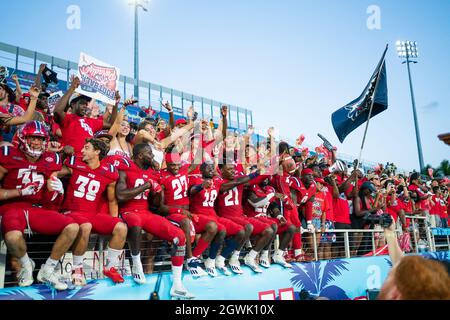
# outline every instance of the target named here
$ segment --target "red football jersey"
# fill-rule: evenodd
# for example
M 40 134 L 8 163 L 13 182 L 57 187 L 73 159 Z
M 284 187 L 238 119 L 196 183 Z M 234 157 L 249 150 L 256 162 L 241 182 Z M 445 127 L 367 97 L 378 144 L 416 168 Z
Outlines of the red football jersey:
M 180 206 L 189 205 L 188 188 L 188 172 L 189 164 L 184 164 L 180 169 L 178 174 L 174 175 L 166 169 L 162 170 L 158 181 L 161 186 L 164 186 L 164 192 L 165 204 L 169 206 Z
M 69 145 L 73 147 L 75 151 L 75 155 L 80 155 L 83 147 L 87 138 L 92 138 L 95 132 L 102 130 L 103 126 L 103 119 L 101 118 L 96 119 L 84 117 L 80 117 L 74 114 L 66 114 L 64 119 L 61 124 L 62 137 L 63 145 Z
M 7 146 L 0 147 L 0 165 L 8 171 L 2 181 L 2 187 L 5 189 L 22 189 L 25 185 L 35 182 L 39 184 L 37 195 L 28 196 L 9 200 L 8 202 L 30 202 L 34 204 L 42 204 L 41 202 L 44 190 L 48 190 L 45 185 L 46 181 L 53 172 L 61 171 L 62 166 L 61 157 L 55 153 L 46 152 L 42 154 L 38 161 L 34 163 L 28 161 L 22 151 L 15 147 Z
M 276 197 L 274 195 L 267 204 L 261 207 L 256 208 L 251 205 L 248 201 L 245 201 L 244 206 L 245 214 L 250 217 L 254 217 L 261 214 L 265 215 L 269 206 L 272 202 L 276 201 Z M 257 184 L 252 184 L 254 185 L 249 186 L 248 191 L 251 192 L 255 193 L 257 197 L 265 197 L 269 195 L 271 193 L 275 194 L 275 190 L 272 186 L 268 186 L 262 187 L 261 186 Z
M 203 189 L 190 197 L 190 204 L 189 211 L 195 214 L 202 214 L 216 216 L 216 213 L 214 208 L 215 202 L 219 192 L 220 186 L 225 182 L 220 178 L 214 176 L 211 188 L 207 189 Z M 203 178 L 199 175 L 189 176 L 189 188 L 195 185 L 203 184 Z
M 232 216 L 241 216 L 244 214 L 243 209 L 243 205 L 242 201 L 244 189 L 244 185 L 240 185 L 224 193 L 219 193 L 217 197 L 217 201 L 216 205 L 217 213 L 218 215 L 223 217 Z M 228 181 L 221 179 L 223 184 Z
M 80 161 L 74 156 L 66 160 L 65 165 L 72 169 L 72 175 L 69 182 L 63 207 L 65 210 L 78 211 L 93 213 L 98 213 L 104 202 L 106 201 L 103 195 L 106 189 L 109 184 L 118 180 L 118 173 L 114 166 L 110 165 L 101 165 L 94 170 L 88 167 L 86 163 Z
M 161 192 L 161 186 L 152 178 L 154 174 L 152 169 L 146 170 L 140 169 L 135 163 L 130 161 L 128 167 L 124 166 L 120 166 L 118 169 L 125 172 L 127 176 L 126 181 L 128 190 L 129 189 L 135 188 L 145 184 L 148 181 L 152 184 L 152 191 Z M 138 195 L 133 199 L 126 202 L 127 203 L 122 204 L 119 211 L 121 212 L 128 212 L 136 210 L 148 210 L 148 204 L 147 200 L 150 189 L 147 189 L 146 191 Z

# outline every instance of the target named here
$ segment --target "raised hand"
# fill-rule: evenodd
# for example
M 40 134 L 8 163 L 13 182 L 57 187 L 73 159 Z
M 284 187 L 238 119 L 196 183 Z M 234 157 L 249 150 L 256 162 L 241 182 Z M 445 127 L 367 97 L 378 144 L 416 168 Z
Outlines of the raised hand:
M 247 130 L 247 134 L 250 135 L 252 135 L 254 132 L 254 127 L 251 125 L 249 125 Z
M 14 82 L 18 82 L 18 78 L 17 74 L 13 74 L 12 77 L 11 77 Z
M 225 105 L 224 104 L 221 108 L 221 113 L 223 117 L 226 117 L 228 113 L 228 107 Z
M 43 64 L 40 64 L 39 68 L 39 72 L 42 73 L 43 73 L 43 72 L 47 66 L 45 63 L 41 63 Z
M 79 78 L 77 76 L 73 75 L 72 74 L 70 81 L 71 79 L 71 83 L 70 88 L 72 88 L 74 90 L 78 88 L 81 82 Z
M 34 85 L 32 85 L 29 90 L 30 98 L 36 98 L 36 100 L 39 96 L 41 89 Z
M 165 109 L 170 112 L 171 110 L 172 112 L 172 107 L 168 101 L 166 101 L 166 102 L 162 104 Z

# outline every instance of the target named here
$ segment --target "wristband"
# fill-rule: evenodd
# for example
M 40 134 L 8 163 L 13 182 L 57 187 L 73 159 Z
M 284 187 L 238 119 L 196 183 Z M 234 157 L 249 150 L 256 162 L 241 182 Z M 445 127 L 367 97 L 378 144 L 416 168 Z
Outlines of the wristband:
M 172 110 L 168 111 L 168 113 L 175 113 L 173 112 L 175 111 Z
M 284 215 L 280 214 L 276 217 L 278 220 L 282 220 L 280 219 L 284 217 L 282 216 Z
M 168 209 L 170 215 L 171 214 L 180 214 L 182 213 L 182 209 L 180 208 L 172 207 Z
M 312 224 L 312 221 L 310 220 L 311 221 L 307 221 L 307 224 Z
M 259 176 L 260 174 L 257 172 L 255 172 L 250 174 L 247 176 L 251 179 L 249 180 L 252 180 Z

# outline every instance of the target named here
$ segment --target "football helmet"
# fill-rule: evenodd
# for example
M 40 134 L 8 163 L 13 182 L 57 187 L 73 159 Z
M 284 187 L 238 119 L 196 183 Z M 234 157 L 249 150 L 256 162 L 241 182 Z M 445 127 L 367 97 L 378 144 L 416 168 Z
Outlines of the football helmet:
M 42 155 L 46 150 L 49 139 L 49 134 L 45 125 L 38 121 L 30 121 L 21 127 L 18 132 L 19 145 L 19 149 L 20 149 L 26 154 L 32 157 L 38 157 Z M 31 137 L 39 137 L 44 138 L 40 149 L 36 149 L 32 148 L 28 140 Z

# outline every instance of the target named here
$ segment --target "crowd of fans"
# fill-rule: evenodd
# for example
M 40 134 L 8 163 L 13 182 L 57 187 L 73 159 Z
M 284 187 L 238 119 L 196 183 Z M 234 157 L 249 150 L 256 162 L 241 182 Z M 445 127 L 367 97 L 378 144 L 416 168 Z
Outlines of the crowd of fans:
M 18 284 L 26 287 L 33 283 L 34 262 L 28 257 L 24 230 L 58 236 L 50 256 L 36 278 L 62 291 L 68 287 L 55 274 L 56 263 L 69 249 L 73 254 L 73 284 L 83 286 L 86 282 L 83 272 L 83 260 L 90 234 L 95 233 L 110 236 L 104 274 L 115 282 L 124 282 L 117 268 L 118 258 L 127 244 L 132 254 L 132 275 L 137 284 L 146 282 L 140 256 L 143 231 L 170 243 L 173 280 L 171 296 L 193 298 L 181 282 L 183 266 L 194 276 L 216 276 L 220 272 L 227 275 L 244 272 L 240 266 L 242 262 L 258 274 L 274 263 L 290 269 L 290 262 L 311 262 L 316 246 L 320 260 L 343 257 L 343 234 L 333 230 L 383 228 L 367 223 L 369 216 L 379 216 L 387 212 L 404 235 L 417 231 L 406 216 L 424 216 L 431 227 L 448 227 L 449 180 L 445 178 L 424 180 L 418 172 L 407 175 L 396 173 L 394 164 L 380 165 L 364 172 L 357 161 L 350 166 L 337 158 L 337 150 L 326 140 L 312 152 L 303 146 L 304 135 L 299 138 L 294 146 L 275 139 L 273 127 L 268 130 L 266 140 L 255 143 L 252 138 L 254 129 L 250 126 L 245 134 L 238 134 L 228 129 L 227 107 L 222 105 L 220 122 L 215 124 L 205 119 L 198 119 L 193 106 L 187 111 L 186 118 L 175 120 L 172 106 L 167 102 L 163 104 L 169 115 L 169 119 L 147 117 L 137 124 L 127 121 L 126 108 L 138 101 L 131 99 L 123 100 L 117 92 L 115 105 L 108 105 L 103 115 L 94 99 L 75 93 L 81 80 L 72 76 L 70 87 L 51 111 L 48 104 L 49 95 L 40 79 L 46 65 L 41 65 L 35 83 L 26 94 L 22 92 L 17 77 L 12 77 L 16 85 L 15 91 L 5 83 L 0 83 L 0 126 L 2 133 L 0 153 L 0 213 L 3 238 L 11 255 L 19 261 Z M 351 243 L 351 256 L 367 254 L 364 232 L 354 232 Z M 377 248 L 384 245 L 384 237 L 380 232 L 375 239 Z M 251 248 L 243 258 L 239 255 L 245 244 Z M 273 248 L 277 234 L 279 238 L 278 246 Z

